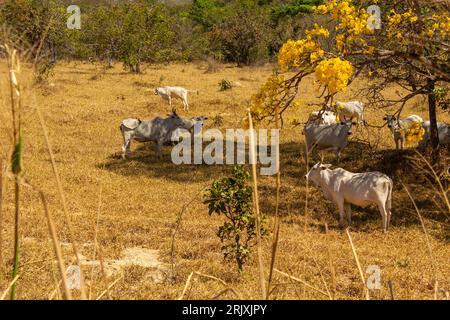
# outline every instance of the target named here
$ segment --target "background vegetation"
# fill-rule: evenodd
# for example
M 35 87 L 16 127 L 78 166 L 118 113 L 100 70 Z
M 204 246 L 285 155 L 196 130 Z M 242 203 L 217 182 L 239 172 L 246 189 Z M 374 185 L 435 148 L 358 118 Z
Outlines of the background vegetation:
M 57 0 L 7 0 L 0 12 L 0 22 L 7 26 L 9 36 L 14 35 L 17 40 L 16 47 L 33 48 L 30 53 L 34 57 L 40 56 L 47 65 L 61 59 L 70 59 L 103 61 L 110 68 L 114 62 L 119 61 L 132 72 L 139 73 L 143 62 L 191 61 L 210 57 L 223 62 L 234 62 L 241 66 L 271 60 L 277 54 L 279 48 L 288 38 L 295 37 L 303 30 L 303 20 L 295 19 L 311 11 L 312 6 L 322 1 L 316 0 L 295 0 L 291 1 L 277 0 L 194 0 L 188 3 L 166 5 L 156 0 L 114 1 L 83 1 L 77 2 L 81 9 L 81 30 L 71 30 L 66 27 L 66 21 L 70 14 L 66 13 L 67 1 Z

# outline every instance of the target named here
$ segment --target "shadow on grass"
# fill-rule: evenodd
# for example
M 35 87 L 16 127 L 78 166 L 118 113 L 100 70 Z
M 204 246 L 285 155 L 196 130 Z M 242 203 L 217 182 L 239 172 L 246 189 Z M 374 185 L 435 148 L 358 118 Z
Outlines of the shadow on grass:
M 430 221 L 443 222 L 443 215 L 431 199 L 433 189 L 429 186 L 429 182 L 415 173 L 411 166 L 409 158 L 415 155 L 413 148 L 401 151 L 393 150 L 374 150 L 364 143 L 358 142 L 350 142 L 347 148 L 343 150 L 341 162 L 337 165 L 334 153 L 324 153 L 324 162 L 333 164 L 332 168 L 341 167 L 352 172 L 380 171 L 390 176 L 394 182 L 393 203 L 391 223 L 392 227 L 415 225 L 421 225 L 410 200 L 401 185 L 402 180 L 409 188 L 424 217 Z M 127 160 L 123 160 L 119 153 L 110 156 L 105 163 L 100 163 L 98 167 L 126 176 L 145 176 L 157 178 L 162 178 L 185 183 L 206 183 L 229 175 L 231 171 L 231 165 L 195 165 L 187 164 L 177 165 L 173 164 L 170 158 L 171 146 L 165 146 L 163 150 L 163 159 L 158 159 L 155 152 L 153 143 L 135 144 L 132 151 Z M 304 176 L 306 172 L 304 156 L 305 148 L 303 143 L 291 142 L 280 145 L 281 158 L 280 162 L 282 181 L 279 211 L 282 216 L 304 214 L 306 182 Z M 322 192 L 310 183 L 308 213 L 314 221 L 327 222 L 332 229 L 337 228 L 338 222 L 338 212 L 335 205 L 324 199 Z M 353 227 L 359 231 L 368 232 L 381 228 L 381 217 L 377 207 L 373 205 L 366 208 L 352 207 L 352 215 Z M 275 213 L 276 186 L 275 176 L 259 176 L 259 191 L 261 208 L 263 213 L 270 216 Z M 310 158 L 310 166 L 316 163 Z

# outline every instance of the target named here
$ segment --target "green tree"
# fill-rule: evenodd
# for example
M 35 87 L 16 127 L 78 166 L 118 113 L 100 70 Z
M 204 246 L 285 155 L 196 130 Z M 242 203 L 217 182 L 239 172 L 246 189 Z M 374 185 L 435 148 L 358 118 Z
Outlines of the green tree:
M 173 53 L 171 47 L 174 37 L 174 33 L 171 27 L 171 19 L 164 11 L 162 6 L 159 2 L 152 0 L 139 0 L 134 2 L 126 3 L 121 6 L 121 37 L 120 42 L 119 57 L 126 67 L 129 67 L 132 72 L 137 73 L 141 73 L 141 64 L 145 61 L 157 62 L 171 60 Z
M 204 195 L 204 203 L 208 205 L 209 215 L 215 213 L 219 215 L 224 215 L 227 219 L 219 229 L 217 235 L 225 245 L 222 248 L 225 259 L 235 259 L 238 267 L 238 271 L 242 272 L 244 265 L 251 253 L 251 246 L 255 245 L 254 241 L 256 234 L 256 218 L 253 213 L 252 198 L 253 188 L 247 184 L 250 176 L 243 165 L 234 165 L 231 177 L 227 177 L 214 181 L 212 185 Z M 262 225 L 261 230 L 261 236 L 267 235 L 267 231 Z
M 215 44 L 216 49 L 221 51 L 226 61 L 232 62 L 236 62 L 239 66 L 251 64 L 257 60 L 268 56 L 267 43 L 268 43 L 267 28 L 268 21 L 263 14 L 257 14 L 247 11 L 231 18 L 217 25 L 215 25 L 210 33 L 211 42 Z

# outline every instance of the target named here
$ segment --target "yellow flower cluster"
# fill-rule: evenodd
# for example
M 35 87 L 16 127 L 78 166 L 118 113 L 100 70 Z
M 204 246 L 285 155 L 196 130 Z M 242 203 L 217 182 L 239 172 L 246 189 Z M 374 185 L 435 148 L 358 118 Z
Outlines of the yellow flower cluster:
M 399 13 L 392 9 L 388 18 L 388 23 L 387 34 L 388 38 L 392 39 L 394 38 L 398 40 L 402 40 L 404 32 L 411 27 L 411 24 L 414 24 L 418 19 L 417 15 L 415 15 L 411 9 L 403 13 Z
M 316 23 L 315 22 L 314 28 L 309 30 L 307 30 L 305 31 L 306 37 L 308 40 L 313 40 L 311 39 L 315 36 L 321 36 L 327 38 L 328 38 L 330 34 L 328 29 L 324 28 L 325 27 L 320 26 Z
M 405 141 L 406 145 L 411 145 L 419 143 L 422 140 L 425 133 L 425 130 L 420 122 L 414 122 L 406 129 L 405 130 Z
M 437 34 L 444 38 L 449 36 L 450 34 L 450 15 L 447 11 L 439 14 L 433 14 L 431 19 L 429 19 L 426 23 L 426 28 L 425 32 L 424 32 L 426 36 L 431 37 L 435 36 Z
M 321 59 L 325 53 L 320 44 L 312 40 L 304 39 L 298 40 L 288 40 L 281 48 L 278 55 L 278 62 L 280 67 L 283 71 L 287 71 L 292 68 L 307 67 L 309 64 L 314 63 Z
M 325 53 L 317 39 L 318 37 L 322 37 L 326 38 L 329 37 L 329 32 L 327 29 L 315 24 L 314 28 L 306 31 L 305 30 L 306 38 L 298 40 L 288 40 L 282 47 L 279 52 L 278 61 L 282 71 L 287 71 L 292 68 L 308 67 L 309 65 L 314 64 L 323 58 Z
M 348 47 L 354 43 L 358 43 L 360 47 L 365 48 L 367 44 L 362 35 L 374 33 L 368 26 L 369 13 L 364 9 L 360 9 L 353 5 L 351 0 L 327 0 L 325 3 L 314 8 L 314 12 L 318 14 L 330 14 L 333 20 L 338 23 L 335 29 L 338 33 L 336 37 L 336 46 L 339 51 L 345 54 L 348 52 Z M 370 55 L 370 49 L 368 52 Z
M 280 93 L 284 90 L 285 86 L 285 80 L 284 76 L 278 75 L 275 74 L 268 78 L 265 84 L 261 88 L 257 94 L 254 94 L 251 98 L 251 104 L 250 111 L 255 121 L 258 121 L 269 115 L 273 112 L 274 106 L 278 101 Z M 248 119 L 246 116 L 242 121 L 242 124 L 245 128 L 248 124 Z
M 327 87 L 329 94 L 334 94 L 340 91 L 345 91 L 349 80 L 353 73 L 353 68 L 352 64 L 348 61 L 337 58 L 332 58 L 330 59 L 322 60 L 315 69 L 315 73 L 316 77 L 319 82 Z

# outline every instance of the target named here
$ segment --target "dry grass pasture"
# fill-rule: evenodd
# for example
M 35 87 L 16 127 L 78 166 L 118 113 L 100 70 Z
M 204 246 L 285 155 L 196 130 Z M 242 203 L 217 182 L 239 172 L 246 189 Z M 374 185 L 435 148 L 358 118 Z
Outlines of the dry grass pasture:
M 183 113 L 180 102 L 174 102 L 182 116 L 208 116 L 205 128 L 239 128 L 249 100 L 273 70 L 273 65 L 241 68 L 224 66 L 216 73 L 207 73 L 204 63 L 148 66 L 142 75 L 128 74 L 119 66 L 104 72 L 97 65 L 71 62 L 59 64 L 47 85 L 33 86 L 30 72 L 25 65 L 21 77 L 23 92 L 24 178 L 48 195 L 49 209 L 53 213 L 67 266 L 74 263 L 61 203 L 36 110 L 39 106 L 45 119 L 61 179 L 75 238 L 83 257 L 83 271 L 93 299 L 119 278 L 103 298 L 120 299 L 177 299 L 182 293 L 189 274 L 194 271 L 222 279 L 226 285 L 212 278 L 194 276 L 184 298 L 211 299 L 226 287 L 232 287 L 245 299 L 260 299 L 256 250 L 240 277 L 233 262 L 224 262 L 217 230 L 223 221 L 221 217 L 210 217 L 199 193 L 214 180 L 230 173 L 230 167 L 225 165 L 173 165 L 170 160 L 170 147 L 165 147 L 163 159 L 158 161 L 152 144 L 133 143 L 130 158 L 125 161 L 120 158 L 122 139 L 119 129 L 120 120 L 129 117 L 150 118 L 167 114 L 169 108 L 163 100 L 148 90 L 158 85 L 180 85 L 200 93 L 190 95 L 191 111 Z M 381 267 L 381 289 L 369 290 L 372 299 L 390 299 L 388 281 L 392 282 L 395 299 L 434 299 L 434 277 L 438 282 L 437 299 L 443 299 L 450 289 L 450 238 L 448 213 L 429 179 L 411 167 L 414 151 L 396 152 L 388 129 L 369 128 L 358 130 L 343 153 L 342 167 L 351 171 L 379 170 L 390 174 L 395 183 L 391 227 L 387 234 L 382 234 L 380 215 L 374 207 L 363 209 L 354 207 L 351 233 L 363 271 L 371 264 Z M 328 299 L 327 289 L 335 299 L 364 299 L 361 280 L 346 233 L 339 229 L 337 209 L 325 200 L 318 188 L 310 187 L 308 206 L 305 214 L 305 184 L 304 139 L 299 128 L 290 124 L 294 118 L 304 122 L 318 101 L 313 77 L 301 86 L 299 96 L 304 106 L 287 114 L 280 140 L 282 181 L 280 211 L 282 216 L 276 268 L 313 286 L 317 291 L 275 272 L 272 299 Z M 57 287 L 59 276 L 42 206 L 35 190 L 24 186 L 21 204 L 21 255 L 17 293 L 19 299 L 39 299 L 58 298 Z M 14 218 L 13 182 L 7 178 L 3 206 L 3 263 L 0 270 L 0 294 L 11 280 Z M 0 65 L 1 110 L 0 115 L 0 151 L 3 158 L 11 151 L 11 118 L 7 67 L 3 60 Z M 268 218 L 268 228 L 273 226 L 275 202 L 275 177 L 259 176 L 261 210 Z M 413 112 L 428 119 L 425 99 L 418 98 L 406 106 L 404 115 Z M 408 186 L 423 215 L 431 252 L 417 214 L 399 180 Z M 171 246 L 177 215 L 188 201 L 175 237 L 175 274 L 171 272 Z M 381 125 L 384 112 L 368 106 L 365 119 L 372 125 Z M 354 96 L 366 82 L 360 79 L 338 99 L 365 99 Z M 264 265 L 267 271 L 271 252 L 271 235 L 263 240 Z M 241 83 L 231 90 L 219 91 L 218 82 L 223 79 Z M 96 218 L 100 252 L 93 256 Z M 449 115 L 440 111 L 438 120 L 450 122 Z M 107 266 L 104 277 L 100 269 L 99 255 Z M 216 298 L 237 298 L 229 290 Z M 395 98 L 398 88 L 391 88 L 387 94 Z M 325 154 L 326 161 L 334 161 L 334 154 Z M 448 161 L 448 150 L 443 153 L 444 161 Z M 73 290 L 74 297 L 79 297 L 79 291 Z

